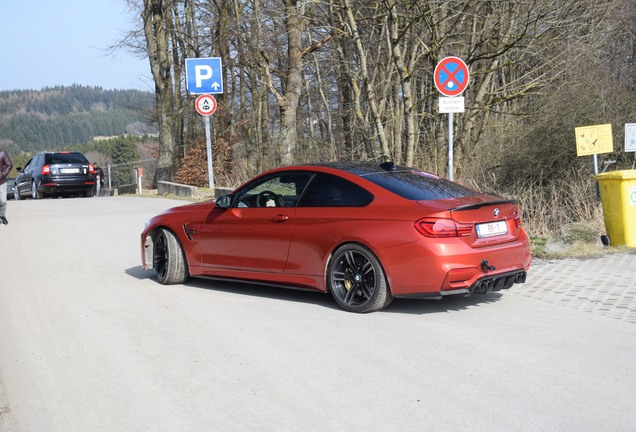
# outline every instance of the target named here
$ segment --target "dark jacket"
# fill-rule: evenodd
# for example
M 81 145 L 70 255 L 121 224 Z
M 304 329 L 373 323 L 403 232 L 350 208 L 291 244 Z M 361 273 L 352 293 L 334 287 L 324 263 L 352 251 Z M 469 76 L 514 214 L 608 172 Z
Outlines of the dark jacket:
M 12 162 L 8 154 L 4 150 L 0 149 L 0 185 L 4 184 L 9 174 L 13 167 Z

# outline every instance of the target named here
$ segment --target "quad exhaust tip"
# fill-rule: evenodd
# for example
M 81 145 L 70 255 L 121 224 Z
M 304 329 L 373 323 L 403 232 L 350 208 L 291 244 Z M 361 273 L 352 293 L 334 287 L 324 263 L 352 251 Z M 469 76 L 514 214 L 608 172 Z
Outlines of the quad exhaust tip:
M 510 274 L 504 274 L 484 279 L 477 281 L 471 291 L 472 293 L 479 294 L 485 294 L 494 291 L 498 291 L 502 289 L 509 289 L 514 283 L 525 283 L 526 279 L 526 271 L 521 271 Z

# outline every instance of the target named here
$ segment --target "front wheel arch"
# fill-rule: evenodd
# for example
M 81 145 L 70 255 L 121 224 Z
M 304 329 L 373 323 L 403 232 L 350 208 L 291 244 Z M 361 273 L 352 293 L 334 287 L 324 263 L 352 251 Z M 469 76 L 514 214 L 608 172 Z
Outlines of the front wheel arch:
M 327 288 L 331 293 L 337 303 L 344 309 L 351 312 L 366 313 L 380 310 L 388 306 L 393 298 L 384 269 L 376 255 L 367 247 L 358 243 L 345 243 L 334 250 L 327 265 L 326 278 Z

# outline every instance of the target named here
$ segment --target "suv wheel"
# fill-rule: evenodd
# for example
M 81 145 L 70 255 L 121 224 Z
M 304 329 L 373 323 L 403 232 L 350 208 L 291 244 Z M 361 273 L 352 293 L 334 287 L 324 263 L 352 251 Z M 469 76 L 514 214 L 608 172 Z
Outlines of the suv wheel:
M 42 198 L 42 194 L 37 190 L 36 182 L 34 181 L 33 180 L 31 189 L 32 193 L 32 198 L 35 199 L 40 199 Z

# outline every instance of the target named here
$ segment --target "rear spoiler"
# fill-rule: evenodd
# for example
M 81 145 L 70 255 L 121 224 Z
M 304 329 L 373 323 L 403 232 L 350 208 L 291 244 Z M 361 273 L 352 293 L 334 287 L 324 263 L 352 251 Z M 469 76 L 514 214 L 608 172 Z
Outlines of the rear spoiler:
M 518 201 L 515 199 L 509 199 L 511 200 L 506 200 L 490 201 L 474 204 L 460 206 L 452 209 L 450 211 L 474 210 L 485 206 L 494 205 L 510 204 L 517 205 Z

